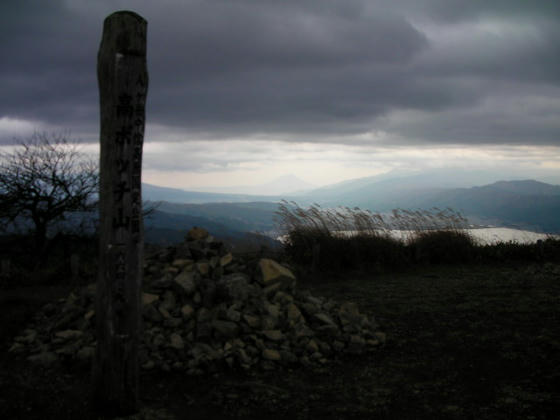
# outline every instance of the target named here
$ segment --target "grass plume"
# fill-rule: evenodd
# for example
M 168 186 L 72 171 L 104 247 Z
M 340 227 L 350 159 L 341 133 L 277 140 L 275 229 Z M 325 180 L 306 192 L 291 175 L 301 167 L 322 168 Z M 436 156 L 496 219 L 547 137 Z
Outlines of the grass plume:
M 395 209 L 385 215 L 358 208 L 341 207 L 334 209 L 324 209 L 316 203 L 305 209 L 294 202 L 282 201 L 276 213 L 276 222 L 279 232 L 283 235 L 284 249 L 288 257 L 296 264 L 312 266 L 321 270 L 339 270 L 368 268 L 389 269 L 418 264 L 461 263 L 485 260 L 506 260 L 510 259 L 533 260 L 540 258 L 558 258 L 560 240 L 551 238 L 537 244 L 502 243 L 490 246 L 480 244 L 470 235 L 468 221 L 461 213 L 450 208 L 438 208 L 413 210 Z

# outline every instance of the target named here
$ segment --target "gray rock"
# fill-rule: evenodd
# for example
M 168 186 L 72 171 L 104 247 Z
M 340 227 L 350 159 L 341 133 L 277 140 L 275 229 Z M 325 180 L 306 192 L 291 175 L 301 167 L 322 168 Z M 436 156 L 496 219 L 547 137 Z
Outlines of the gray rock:
M 158 308 L 159 313 L 162 315 L 163 319 L 167 319 L 171 318 L 171 314 L 169 312 L 164 306 L 160 305 Z
M 193 259 L 187 258 L 176 258 L 171 264 L 172 266 L 182 270 L 193 265 L 194 263 Z
M 305 347 L 307 351 L 311 353 L 315 353 L 319 351 L 319 347 L 315 341 L 316 340 L 310 339 Z
M 323 305 L 323 300 L 319 298 L 309 295 L 306 300 L 313 305 L 319 308 Z
M 282 287 L 282 283 L 274 283 L 270 285 L 263 288 L 262 291 L 264 295 L 267 299 L 272 299 L 277 293 L 281 291 Z
M 163 334 L 158 334 L 156 335 L 155 335 L 152 341 L 153 346 L 156 348 L 161 347 L 165 341 L 165 338 Z
M 366 341 L 366 345 L 370 347 L 376 347 L 382 344 L 381 343 L 379 340 L 373 339 L 369 339 L 367 340 Z
M 194 241 L 189 244 L 189 249 L 192 256 L 196 261 L 201 260 L 206 258 L 208 249 L 207 248 L 204 244 L 199 241 Z
M 280 314 L 280 307 L 265 300 L 263 306 L 266 311 L 271 317 L 278 318 Z
M 319 340 L 315 340 L 317 343 L 319 347 L 319 351 L 322 353 L 327 355 L 332 353 L 332 349 L 330 345 L 326 342 Z
M 24 335 L 16 337 L 14 340 L 15 342 L 25 344 L 30 344 L 34 342 L 36 340 L 37 336 L 37 331 L 33 329 L 27 329 L 23 331 Z
M 312 337 L 316 334 L 314 332 L 307 324 L 303 323 L 298 323 L 300 324 L 295 325 L 293 331 L 296 338 L 307 337 Z
M 162 321 L 163 317 L 158 310 L 151 305 L 147 305 L 143 307 L 142 312 L 144 319 L 151 321 L 156 323 Z
M 76 358 L 81 361 L 88 361 L 93 359 L 95 352 L 95 348 L 91 346 L 86 346 L 82 348 L 76 353 Z
M 191 352 L 194 357 L 195 361 L 200 361 L 204 359 L 208 360 L 212 360 L 218 358 L 218 354 L 215 349 L 214 349 L 207 343 L 198 342 L 193 345 Z
M 59 338 L 63 340 L 69 340 L 74 339 L 81 338 L 83 334 L 83 331 L 77 330 L 63 330 L 65 331 L 60 331 L 55 333 L 55 337 Z
M 328 314 L 322 313 L 316 313 L 314 316 L 317 320 L 324 324 L 335 326 L 337 326 L 336 325 L 332 318 L 327 315 Z
M 274 295 L 273 302 L 278 304 L 282 306 L 286 306 L 294 302 L 294 297 L 291 295 L 287 293 L 282 291 L 279 291 Z
M 307 317 L 313 317 L 315 314 L 320 313 L 320 307 L 308 302 L 299 302 L 299 307 Z
M 30 362 L 41 364 L 46 366 L 51 365 L 58 361 L 58 358 L 56 354 L 52 352 L 43 352 L 38 354 L 29 356 L 26 360 L 32 361 Z
M 26 347 L 23 343 L 19 342 L 14 342 L 7 352 L 12 353 L 23 353 L 26 351 Z
M 94 316 L 95 316 L 95 311 L 92 309 L 88 311 L 84 314 L 84 320 L 88 321 L 86 322 L 90 322 L 92 321 Z
M 225 267 L 232 263 L 233 259 L 233 257 L 231 253 L 228 253 L 224 255 L 219 259 L 219 264 L 221 267 Z
M 212 323 L 212 327 L 215 333 L 216 338 L 223 339 L 229 339 L 233 338 L 237 336 L 239 332 L 239 328 L 237 324 L 233 322 L 229 321 L 218 320 L 214 320 Z
M 194 309 L 191 305 L 187 304 L 186 304 L 181 307 L 181 311 L 183 318 L 187 320 L 192 318 L 194 315 Z
M 186 238 L 189 241 L 195 241 L 204 240 L 208 238 L 210 233 L 206 230 L 202 228 L 198 227 L 195 226 L 188 231 Z
M 176 300 L 175 296 L 172 291 L 168 290 L 166 291 L 165 291 L 162 297 L 162 301 L 159 305 L 159 308 L 163 308 L 170 312 L 176 307 Z
M 201 261 L 194 264 L 197 271 L 201 274 L 202 277 L 206 277 L 209 275 L 210 271 L 210 266 L 209 262 L 205 261 Z
M 243 273 L 233 273 L 222 277 L 216 284 L 217 292 L 218 297 L 229 302 L 246 302 L 252 289 L 249 283 L 249 277 Z
M 166 319 L 164 321 L 164 326 L 171 329 L 176 329 L 183 324 L 183 320 L 180 318 L 170 317 L 172 318 Z
M 385 344 L 386 340 L 386 333 L 380 332 L 376 332 L 374 335 L 378 341 L 382 344 Z
M 284 334 L 279 330 L 263 330 L 262 333 L 264 337 L 271 341 L 278 342 L 282 341 L 284 338 Z
M 341 332 L 338 326 L 337 325 L 329 324 L 325 324 L 318 327 L 316 327 L 316 332 L 317 331 L 322 334 L 324 334 L 330 337 L 335 337 L 340 336 Z
M 182 338 L 179 334 L 175 333 L 172 333 L 170 337 L 170 344 L 169 342 L 170 347 L 175 348 L 173 349 L 181 350 L 185 348 L 184 342 Z
M 296 278 L 290 270 L 273 260 L 265 258 L 262 258 L 258 264 L 259 273 L 258 280 L 265 288 L 277 283 L 281 285 L 281 290 L 292 290 L 295 286 L 296 282 Z
M 261 319 L 261 327 L 265 330 L 272 330 L 277 328 L 279 321 L 278 317 L 267 315 L 268 316 L 263 316 Z
M 348 344 L 347 351 L 351 353 L 359 354 L 363 352 L 366 342 L 361 336 L 357 335 L 351 335 Z
M 167 289 L 169 287 L 173 284 L 173 279 L 175 275 L 175 273 L 171 274 L 172 273 L 167 273 L 162 276 L 156 280 L 152 281 L 152 286 L 154 289 L 163 290 Z
M 237 350 L 236 348 L 236 354 L 238 359 L 242 365 L 244 364 L 248 366 L 252 363 L 252 359 L 247 355 L 246 351 L 242 348 L 238 348 Z
M 287 350 L 281 350 L 279 351 L 281 358 L 281 360 L 287 363 L 296 363 L 298 359 L 296 355 L 292 352 Z
M 209 309 L 202 307 L 204 308 L 200 308 L 197 313 L 197 321 L 200 322 L 207 322 L 211 320 L 212 318 L 212 313 Z
M 159 296 L 156 294 L 146 293 L 142 293 L 142 304 L 145 305 L 149 305 L 158 300 L 159 300 Z
M 280 361 L 282 358 L 280 352 L 276 350 L 268 348 L 266 348 L 262 350 L 262 356 L 264 360 L 275 361 Z
M 230 321 L 238 323 L 241 319 L 241 313 L 232 306 L 228 308 L 226 314 L 226 318 Z
M 286 313 L 287 319 L 290 324 L 293 325 L 298 322 L 302 319 L 302 315 L 301 312 L 295 303 L 289 303 L 287 306 Z
M 211 337 L 212 333 L 212 327 L 210 321 L 203 322 L 199 321 L 196 325 L 195 331 L 197 340 L 205 340 Z
M 185 294 L 187 296 L 192 296 L 196 292 L 196 288 L 195 273 L 190 271 L 183 270 L 176 278 L 175 276 L 174 282 L 177 286 L 178 290 Z
M 74 356 L 77 352 L 79 347 L 79 343 L 75 342 L 71 342 L 59 348 L 54 352 L 58 355 L 67 356 Z
M 155 366 L 155 364 L 153 360 L 150 360 L 141 365 L 141 367 L 145 370 L 150 370 L 154 368 Z
M 243 314 L 243 319 L 247 324 L 250 328 L 255 329 L 259 327 L 261 323 L 260 319 L 256 316 L 245 314 L 244 316 Z
M 205 307 L 213 307 L 216 297 L 216 285 L 214 281 L 210 279 L 206 279 L 202 281 L 199 287 L 199 292 L 201 293 L 202 303 Z

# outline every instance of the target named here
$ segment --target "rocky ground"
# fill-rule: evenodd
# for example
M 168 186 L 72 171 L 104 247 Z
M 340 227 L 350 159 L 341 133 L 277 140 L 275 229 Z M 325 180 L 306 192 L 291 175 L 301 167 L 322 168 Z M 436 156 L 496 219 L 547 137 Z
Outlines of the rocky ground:
M 276 279 L 267 284 L 260 259 L 250 271 L 248 262 L 229 260 L 226 250 L 219 250 L 215 256 L 189 256 L 193 263 L 178 263 L 177 255 L 155 254 L 152 273 L 148 273 L 144 310 L 148 332 L 143 345 L 142 410 L 135 418 L 340 418 L 431 419 L 437 418 L 518 419 L 555 419 L 560 411 L 560 265 L 439 267 L 392 274 L 350 273 L 344 276 L 320 275 L 298 278 L 296 287 L 284 267 L 264 262 L 275 267 Z M 91 412 L 88 399 L 90 370 L 88 324 L 92 319 L 86 291 L 69 298 L 65 288 L 39 290 L 30 289 L 3 291 L 1 304 L 0 414 L 1 418 L 98 418 Z M 247 274 L 237 285 L 249 290 L 245 304 L 236 308 L 233 287 L 223 287 L 228 279 L 239 278 L 239 272 Z M 53 326 L 63 318 L 63 307 L 82 306 L 76 319 Z M 177 277 L 185 273 L 199 273 L 192 276 L 194 290 L 187 294 Z M 200 280 L 214 278 L 216 290 L 202 291 Z M 48 353 L 53 355 L 33 363 L 33 356 Z M 160 275 L 169 267 L 177 267 L 167 275 Z M 253 328 L 245 316 L 254 316 Z M 196 265 L 207 259 L 209 267 Z M 274 292 L 264 291 L 275 284 Z
M 269 258 L 235 259 L 222 242 L 216 240 L 202 228 L 192 228 L 184 243 L 152 253 L 145 259 L 142 301 L 143 334 L 139 352 L 139 363 L 144 370 L 178 371 L 190 375 L 201 375 L 220 371 L 229 368 L 274 370 L 280 366 L 302 366 L 324 365 L 338 353 L 360 354 L 374 350 L 385 342 L 385 334 L 378 330 L 373 318 L 362 314 L 355 303 L 337 301 L 316 296 L 297 286 L 296 278 L 290 269 Z M 96 283 L 71 292 L 67 297 L 46 305 L 37 313 L 33 322 L 16 336 L 9 351 L 29 361 L 53 369 L 57 364 L 77 361 L 90 362 L 94 356 L 96 343 L 94 337 L 96 318 L 95 307 Z

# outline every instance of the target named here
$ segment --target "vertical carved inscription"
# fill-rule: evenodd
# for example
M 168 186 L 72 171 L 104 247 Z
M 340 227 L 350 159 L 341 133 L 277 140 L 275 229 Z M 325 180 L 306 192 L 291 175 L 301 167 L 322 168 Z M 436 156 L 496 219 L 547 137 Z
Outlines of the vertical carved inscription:
M 112 14 L 105 20 L 101 45 L 98 56 L 98 75 L 101 117 L 100 196 L 100 256 L 96 300 L 97 346 L 94 364 L 94 402 L 97 408 L 120 414 L 135 412 L 138 407 L 138 377 L 139 373 L 137 356 L 140 333 L 140 307 L 143 241 L 143 230 L 141 206 L 141 178 L 142 156 L 145 122 L 145 107 L 148 83 L 146 60 L 146 21 L 136 13 L 123 11 Z

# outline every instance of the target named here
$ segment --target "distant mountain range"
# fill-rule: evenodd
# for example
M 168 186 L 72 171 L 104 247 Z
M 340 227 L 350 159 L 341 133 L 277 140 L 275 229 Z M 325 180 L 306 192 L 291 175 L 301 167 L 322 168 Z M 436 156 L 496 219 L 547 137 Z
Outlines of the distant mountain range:
M 407 209 L 428 209 L 434 207 L 444 208 L 449 207 L 460 212 L 474 223 L 498 226 L 504 226 L 551 233 L 560 233 L 560 186 L 533 180 L 517 180 L 499 181 L 479 186 L 460 186 L 466 182 L 458 177 L 452 178 L 432 173 L 397 177 L 383 176 L 356 179 L 312 190 L 297 196 L 267 196 L 192 192 L 144 184 L 143 196 L 147 200 L 159 203 L 155 220 L 145 222 L 154 228 L 185 229 L 194 224 L 204 226 L 233 235 L 237 232 L 257 231 L 263 233 L 274 230 L 274 214 L 281 199 L 292 200 L 303 206 L 316 203 L 325 208 L 342 206 L 357 207 L 383 213 L 396 208 Z
M 215 193 L 241 195 L 263 195 L 267 196 L 290 195 L 298 195 L 316 188 L 316 186 L 305 181 L 292 174 L 287 174 L 274 179 L 266 183 L 255 185 L 234 186 L 226 187 L 216 187 L 198 188 L 194 191 L 201 191 L 211 193 Z
M 277 203 L 269 202 L 229 203 L 183 204 L 166 202 L 154 203 L 148 202 L 148 206 L 152 204 L 156 206 L 157 214 L 171 214 L 175 217 L 180 216 L 188 217 L 193 219 L 193 223 L 198 223 L 200 226 L 204 221 L 208 226 L 213 225 L 219 226 L 230 231 L 247 232 L 264 232 L 272 230 L 273 216 L 278 207 Z
M 142 188 L 143 199 L 150 201 L 164 201 L 174 203 L 183 203 L 196 204 L 222 202 L 243 202 L 280 200 L 280 196 L 276 197 L 270 196 L 260 196 L 244 194 L 215 193 L 209 192 L 190 191 L 174 188 L 164 187 L 143 183 Z
M 480 223 L 511 227 L 516 227 L 528 230 L 556 233 L 560 232 L 560 187 L 531 180 L 521 181 L 500 181 L 492 184 L 479 187 L 455 189 L 436 193 L 429 197 L 425 197 L 424 203 L 433 203 L 437 206 L 451 207 L 460 210 L 463 214 Z

